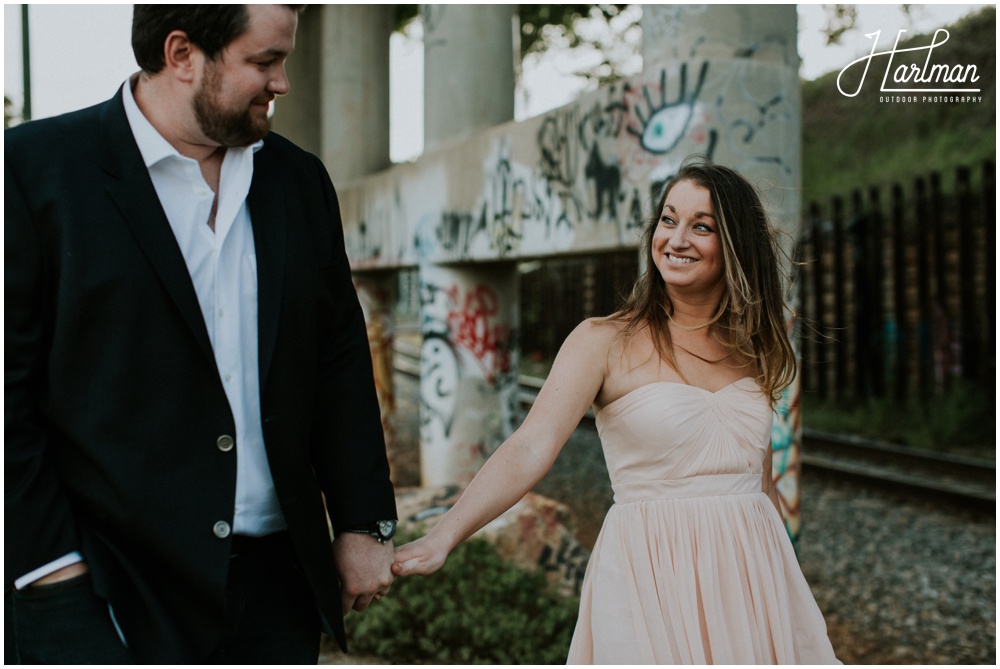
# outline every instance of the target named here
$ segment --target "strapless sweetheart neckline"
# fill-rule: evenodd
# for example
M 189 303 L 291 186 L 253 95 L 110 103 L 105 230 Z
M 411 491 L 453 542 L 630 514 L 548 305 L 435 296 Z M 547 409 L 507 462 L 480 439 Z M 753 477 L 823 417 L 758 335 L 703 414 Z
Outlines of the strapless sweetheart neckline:
M 666 385 L 692 389 L 710 395 L 717 395 L 747 380 L 752 382 L 755 389 L 759 390 L 759 386 L 753 377 L 742 377 L 714 391 L 709 390 L 701 387 L 677 381 L 656 381 L 641 385 L 627 392 L 621 396 L 610 402 L 597 412 L 601 412 L 629 397 L 641 391 L 649 389 L 653 387 Z

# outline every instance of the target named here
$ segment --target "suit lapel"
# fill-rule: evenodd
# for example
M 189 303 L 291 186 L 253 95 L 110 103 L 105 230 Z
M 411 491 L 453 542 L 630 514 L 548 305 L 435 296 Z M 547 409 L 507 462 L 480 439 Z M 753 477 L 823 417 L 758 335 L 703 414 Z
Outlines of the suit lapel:
M 285 265 L 287 233 L 286 208 L 284 189 L 279 187 L 283 180 L 269 156 L 265 138 L 265 146 L 255 155 L 253 179 L 247 201 L 251 219 L 257 262 L 258 288 L 258 337 L 260 382 L 262 391 L 268 373 L 277 339 Z
M 108 190 L 137 242 L 198 342 L 199 346 L 214 365 L 214 354 L 192 281 L 182 254 L 160 203 L 129 126 L 119 91 L 118 95 L 105 105 L 103 127 L 107 136 L 100 162 L 105 172 L 112 178 Z

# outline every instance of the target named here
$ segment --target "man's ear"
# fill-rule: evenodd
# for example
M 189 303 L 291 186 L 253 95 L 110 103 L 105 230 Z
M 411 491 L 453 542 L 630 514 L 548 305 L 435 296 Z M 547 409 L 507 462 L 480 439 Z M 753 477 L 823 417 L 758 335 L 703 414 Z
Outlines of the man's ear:
M 200 49 L 191 43 L 185 31 L 175 30 L 167 35 L 164 44 L 164 54 L 165 70 L 171 74 L 179 81 L 186 83 L 191 83 L 195 80 L 197 71 L 203 59 L 203 55 Z

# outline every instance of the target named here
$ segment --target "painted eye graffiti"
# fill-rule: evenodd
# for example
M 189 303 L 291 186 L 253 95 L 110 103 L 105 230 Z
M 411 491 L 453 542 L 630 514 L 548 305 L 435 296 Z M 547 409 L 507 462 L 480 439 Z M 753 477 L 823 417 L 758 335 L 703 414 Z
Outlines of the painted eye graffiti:
M 660 73 L 660 99 L 658 104 L 653 102 L 648 85 L 643 87 L 643 94 L 649 109 L 648 120 L 637 106 L 634 110 L 641 127 L 637 128 L 631 126 L 627 127 L 628 132 L 639 138 L 644 149 L 655 154 L 664 154 L 675 148 L 687 132 L 694 113 L 694 108 L 708 72 L 708 62 L 704 62 L 700 69 L 696 86 L 689 94 L 687 90 L 687 62 L 680 65 L 680 88 L 678 98 L 669 104 L 666 98 L 667 79 L 665 70 Z

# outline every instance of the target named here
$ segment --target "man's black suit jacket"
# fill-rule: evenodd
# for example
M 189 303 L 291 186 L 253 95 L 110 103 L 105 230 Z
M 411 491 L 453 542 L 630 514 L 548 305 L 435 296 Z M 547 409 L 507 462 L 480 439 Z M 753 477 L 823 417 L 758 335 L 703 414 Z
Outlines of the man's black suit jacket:
M 31 122 L 5 132 L 5 590 L 16 578 L 77 549 L 89 564 L 97 593 L 110 601 L 128 643 L 139 660 L 162 663 L 199 661 L 217 643 L 231 543 L 212 532 L 218 520 L 232 524 L 237 452 L 218 449 L 217 438 L 237 434 L 190 276 L 128 125 L 120 93 L 104 104 L 49 120 Z M 336 194 L 321 161 L 272 132 L 256 155 L 248 200 L 257 259 L 261 414 L 269 466 L 299 561 L 313 589 L 320 610 L 343 645 L 339 592 L 323 500 L 335 529 L 396 516 L 363 318 L 350 276 Z

